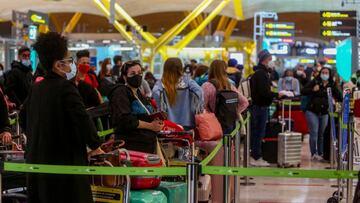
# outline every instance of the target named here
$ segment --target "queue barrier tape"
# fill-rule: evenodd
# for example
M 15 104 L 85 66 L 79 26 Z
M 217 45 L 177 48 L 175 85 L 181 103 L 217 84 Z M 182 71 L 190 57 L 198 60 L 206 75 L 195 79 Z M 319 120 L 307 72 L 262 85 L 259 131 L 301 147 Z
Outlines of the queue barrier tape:
M 272 177 L 295 178 L 306 178 L 329 179 L 353 179 L 358 178 L 358 171 L 349 171 L 341 170 L 343 171 L 329 170 L 318 170 L 296 169 L 290 169 L 268 168 L 249 168 L 229 167 L 207 166 L 202 168 L 202 174 L 219 175 L 239 176 L 264 177 Z
M 218 141 L 218 143 L 214 149 L 200 164 L 203 166 L 205 166 L 209 164 L 210 162 L 216 155 L 221 148 L 223 144 L 223 137 L 222 139 Z M 230 136 L 233 137 L 237 134 L 240 129 L 241 126 L 239 121 L 238 123 L 237 121 L 235 129 L 230 133 Z
M 9 124 L 11 125 L 15 125 L 16 123 L 16 119 L 9 119 Z
M 15 172 L 33 173 L 56 174 L 81 175 L 119 175 L 142 176 L 171 176 L 186 175 L 186 167 L 104 167 L 94 166 L 96 167 L 88 166 L 77 166 L 55 165 L 31 164 L 18 163 L 4 162 L 4 171 Z
M 4 162 L 4 171 L 13 172 L 35 173 L 54 174 L 81 175 L 118 175 L 141 176 L 186 176 L 186 167 L 107 167 L 75 166 L 51 165 L 14 163 Z M 219 175 L 238 176 L 265 177 L 298 178 L 336 179 L 340 178 L 343 179 L 354 179 L 358 177 L 358 171 L 353 171 L 319 170 L 295 169 L 264 168 L 249 168 L 233 167 L 211 166 L 201 166 L 201 174 Z
M 114 129 L 108 129 L 110 130 L 100 131 L 98 132 L 98 136 L 101 137 L 103 137 L 114 133 Z

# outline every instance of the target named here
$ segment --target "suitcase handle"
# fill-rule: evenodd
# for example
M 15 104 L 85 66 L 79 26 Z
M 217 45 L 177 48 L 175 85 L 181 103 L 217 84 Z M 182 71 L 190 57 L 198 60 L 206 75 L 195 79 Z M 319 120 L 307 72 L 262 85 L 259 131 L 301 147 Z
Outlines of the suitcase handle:
M 289 105 L 289 110 L 288 117 L 289 127 L 288 131 L 291 131 L 291 114 L 292 108 L 291 110 L 292 105 L 291 103 L 292 101 L 293 100 L 285 99 L 281 101 L 282 105 L 282 132 L 285 132 L 285 125 L 286 127 L 285 122 L 285 103 L 288 103 Z

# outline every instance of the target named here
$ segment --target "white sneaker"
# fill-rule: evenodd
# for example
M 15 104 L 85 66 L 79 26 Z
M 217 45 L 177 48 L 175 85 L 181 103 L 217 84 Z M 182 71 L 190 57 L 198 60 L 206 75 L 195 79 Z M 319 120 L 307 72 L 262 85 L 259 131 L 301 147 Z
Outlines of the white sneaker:
M 313 161 L 323 161 L 324 160 L 323 157 L 316 154 L 312 156 L 311 159 Z
M 251 157 L 250 158 L 250 164 L 251 166 L 262 167 L 266 167 L 270 166 L 270 164 L 261 158 L 257 160 L 256 160 Z

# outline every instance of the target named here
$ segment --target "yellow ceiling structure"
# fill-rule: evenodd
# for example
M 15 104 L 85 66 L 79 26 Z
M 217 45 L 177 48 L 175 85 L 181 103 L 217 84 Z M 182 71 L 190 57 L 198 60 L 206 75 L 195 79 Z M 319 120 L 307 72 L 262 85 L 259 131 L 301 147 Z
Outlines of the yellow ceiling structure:
M 359 9 L 360 5 L 345 5 L 345 7 L 341 7 L 341 0 L 261 0 L 242 0 L 242 8 L 245 19 L 253 17 L 254 12 L 261 11 L 288 12 L 317 12 L 321 10 L 336 10 L 340 9 L 355 10 Z M 23 11 L 34 10 L 48 13 L 67 12 L 79 12 L 100 15 L 102 15 L 101 11 L 94 4 L 92 0 L 0 0 L 0 19 L 5 20 L 11 20 L 12 10 Z M 187 11 L 192 10 L 201 3 L 202 0 L 115 0 L 132 16 L 137 16 L 146 14 L 179 11 Z M 234 4 L 230 4 L 219 14 L 236 18 Z M 209 7 L 205 12 L 211 12 L 217 4 L 216 2 L 214 5 Z M 238 0 L 234 0 L 235 3 L 240 1 Z

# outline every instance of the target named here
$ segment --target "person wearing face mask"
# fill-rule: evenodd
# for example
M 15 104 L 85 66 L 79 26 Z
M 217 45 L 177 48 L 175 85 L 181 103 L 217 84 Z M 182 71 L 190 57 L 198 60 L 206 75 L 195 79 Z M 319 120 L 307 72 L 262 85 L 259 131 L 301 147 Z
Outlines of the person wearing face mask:
M 94 86 L 97 86 L 98 84 L 96 77 L 94 79 L 91 74 L 90 76 L 88 73 L 90 69 L 90 62 L 89 53 L 87 50 L 83 50 L 76 53 L 77 59 L 76 63 L 77 65 L 77 70 L 75 70 L 75 73 L 71 79 L 72 82 L 76 85 L 85 105 L 86 108 L 95 107 L 101 104 L 102 103 L 102 99 L 100 94 Z
M 30 49 L 27 47 L 21 47 L 18 51 L 18 61 L 13 61 L 11 65 L 11 69 L 5 76 L 5 92 L 8 96 L 11 101 L 15 103 L 18 108 L 19 108 L 26 98 L 28 94 L 29 89 L 32 83 L 33 77 L 31 64 L 30 57 Z
M 80 81 L 80 80 L 84 81 L 96 89 L 99 85 L 96 76 L 96 74 L 92 74 L 90 70 L 90 54 L 88 50 L 82 50 L 76 53 L 77 59 L 77 65 L 78 71 L 76 77 L 76 81 Z
M 101 69 L 99 75 L 99 79 L 100 83 L 99 90 L 102 96 L 108 96 L 108 95 L 113 87 L 115 86 L 116 82 L 116 81 L 112 74 L 112 68 L 111 59 L 109 58 L 105 58 L 101 66 Z
M 153 112 L 153 108 L 147 99 L 141 94 L 140 89 L 142 82 L 142 69 L 141 64 L 137 61 L 129 61 L 124 63 L 121 70 L 121 79 L 123 83 L 118 84 L 109 94 L 110 107 L 111 111 L 112 123 L 115 129 L 116 137 L 125 141 L 125 145 L 124 148 L 131 150 L 139 151 L 149 153 L 156 153 L 156 146 L 157 142 L 156 137 L 158 132 L 163 128 L 163 121 L 155 120 L 150 116 Z
M 302 89 L 308 82 L 307 77 L 305 72 L 305 68 L 304 65 L 300 64 L 299 64 L 294 72 L 294 77 L 298 80 L 300 84 L 300 88 Z
M 306 108 L 306 117 L 310 133 L 310 148 L 312 159 L 316 161 L 323 160 L 324 147 L 323 144 L 324 137 L 324 132 L 328 123 L 328 102 L 327 89 L 331 87 L 332 95 L 336 101 L 342 101 L 342 95 L 340 91 L 337 87 L 334 81 L 331 73 L 331 69 L 324 67 L 319 71 L 319 75 L 310 82 L 304 88 L 301 93 L 306 96 L 310 98 Z
M 261 147 L 262 149 L 262 140 L 265 135 L 266 124 L 268 117 L 268 108 L 271 104 L 275 95 L 271 90 L 271 80 L 269 70 L 269 64 L 272 60 L 272 55 L 266 49 L 259 52 L 258 57 L 259 61 L 258 65 L 254 67 L 255 72 L 251 78 L 250 81 L 252 104 L 250 108 L 251 116 L 251 155 L 250 164 L 254 166 L 269 166 L 269 163 L 264 160 L 263 161 Z
M 289 69 L 285 70 L 283 77 L 279 79 L 278 86 L 279 98 L 289 97 L 293 97 L 301 95 L 300 94 L 300 88 L 299 81 L 295 78 L 293 76 L 293 70 Z
M 88 156 L 104 153 L 99 147 L 101 144 L 96 129 L 87 112 L 77 89 L 75 85 L 69 80 L 75 76 L 76 72 L 76 66 L 69 55 L 66 38 L 55 32 L 49 32 L 40 35 L 33 46 L 46 73 L 45 77 L 41 82 L 34 84 L 31 88 L 28 96 L 21 110 L 20 115 L 21 125 L 25 131 L 28 139 L 26 149 L 26 163 L 33 164 L 68 165 L 79 165 L 88 166 Z M 27 174 L 27 203 L 34 203 L 65 202 L 70 203 L 93 203 L 89 177 L 76 175 L 34 174 Z M 88 155 L 87 148 L 93 150 Z

